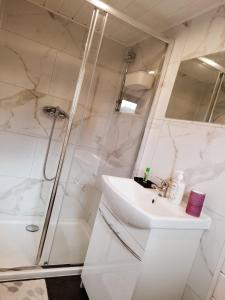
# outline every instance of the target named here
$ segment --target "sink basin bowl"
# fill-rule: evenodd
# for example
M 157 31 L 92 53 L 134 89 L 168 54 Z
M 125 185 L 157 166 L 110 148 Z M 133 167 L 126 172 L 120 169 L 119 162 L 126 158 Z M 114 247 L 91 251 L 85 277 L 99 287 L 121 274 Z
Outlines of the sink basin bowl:
M 125 223 L 133 227 L 147 229 L 151 228 L 186 229 L 209 229 L 212 220 L 202 212 L 201 217 L 197 218 L 186 214 L 184 207 L 172 204 L 169 199 L 158 196 L 155 190 L 150 189 L 146 189 L 141 186 L 132 179 L 102 175 L 102 181 L 103 201 L 108 208 L 112 210 L 118 218 Z

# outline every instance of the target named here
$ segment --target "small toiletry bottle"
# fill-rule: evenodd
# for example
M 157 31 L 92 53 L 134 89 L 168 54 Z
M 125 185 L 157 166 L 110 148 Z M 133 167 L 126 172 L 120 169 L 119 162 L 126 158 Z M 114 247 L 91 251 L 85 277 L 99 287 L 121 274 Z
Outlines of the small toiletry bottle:
M 189 197 L 188 202 L 186 209 L 186 213 L 195 217 L 199 217 L 201 214 L 201 213 L 203 206 L 206 194 L 195 190 L 191 190 Z
M 184 174 L 184 172 L 182 171 L 176 171 L 175 173 L 175 177 L 172 181 L 171 189 L 171 193 L 170 197 L 173 204 L 180 205 L 182 201 L 183 196 L 185 188 L 185 184 L 183 180 Z
M 149 175 L 150 171 L 150 169 L 148 166 L 146 169 L 145 167 L 144 174 L 143 182 L 145 182 L 145 184 L 148 180 Z

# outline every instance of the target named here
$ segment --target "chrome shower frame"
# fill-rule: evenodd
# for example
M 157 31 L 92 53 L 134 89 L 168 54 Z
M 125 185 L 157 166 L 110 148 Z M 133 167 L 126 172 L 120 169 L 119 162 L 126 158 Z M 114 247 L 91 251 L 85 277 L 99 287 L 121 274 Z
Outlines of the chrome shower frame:
M 53 209 L 58 188 L 61 174 L 65 157 L 73 122 L 74 117 L 76 112 L 79 99 L 81 92 L 82 87 L 86 69 L 86 65 L 88 60 L 89 55 L 93 39 L 96 29 L 97 22 L 100 11 L 99 9 L 95 8 L 93 12 L 87 39 L 82 62 L 78 78 L 75 92 L 70 112 L 69 119 L 63 144 L 56 174 L 47 211 L 44 224 L 40 241 L 38 251 L 36 258 L 36 266 L 40 263 L 48 230 Z M 107 20 L 108 14 L 106 13 L 104 18 L 103 27 L 100 39 L 100 46 L 102 41 Z M 100 50 L 99 46 L 97 56 L 98 56 Z
M 70 134 L 73 120 L 77 106 L 85 72 L 85 66 L 90 50 L 94 32 L 93 27 L 95 23 L 96 26 L 96 16 L 99 12 L 107 12 L 106 16 L 111 15 L 120 20 L 166 43 L 168 46 L 161 74 L 153 93 L 154 101 L 157 102 L 158 94 L 157 87 L 161 85 L 164 79 L 169 60 L 171 56 L 174 41 L 161 34 L 156 33 L 149 27 L 129 17 L 99 0 L 84 0 L 93 5 L 93 13 L 88 35 L 86 42 L 82 64 L 80 70 L 78 79 L 67 126 L 64 140 L 56 175 L 47 212 L 36 259 L 36 265 L 11 268 L 0 268 L 0 282 L 19 280 L 25 280 L 39 278 L 43 278 L 60 276 L 79 275 L 82 270 L 82 266 L 72 266 L 66 267 L 62 266 L 42 269 L 39 264 L 45 241 L 53 208 L 58 185 L 62 169 Z M 45 7 L 32 0 L 26 0 L 37 6 L 44 8 L 48 11 L 60 16 L 74 23 L 74 20 L 58 12 Z M 105 24 L 106 26 L 107 19 L 106 17 Z

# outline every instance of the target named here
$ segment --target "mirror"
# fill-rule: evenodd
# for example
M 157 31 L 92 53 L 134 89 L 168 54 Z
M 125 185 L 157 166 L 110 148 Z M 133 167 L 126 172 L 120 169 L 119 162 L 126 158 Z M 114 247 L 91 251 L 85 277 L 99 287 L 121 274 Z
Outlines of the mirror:
M 166 118 L 216 123 L 225 124 L 225 52 L 221 52 L 206 56 L 184 61 L 181 62 L 167 109 L 166 114 Z

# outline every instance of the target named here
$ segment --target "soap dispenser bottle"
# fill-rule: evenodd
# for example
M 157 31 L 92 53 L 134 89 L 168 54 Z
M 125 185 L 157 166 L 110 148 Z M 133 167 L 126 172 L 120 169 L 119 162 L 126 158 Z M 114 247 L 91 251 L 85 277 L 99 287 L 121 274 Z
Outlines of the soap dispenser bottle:
M 184 193 L 185 188 L 184 177 L 184 172 L 182 171 L 177 171 L 176 170 L 174 179 L 172 181 L 171 189 L 171 193 L 170 197 L 172 202 L 173 203 L 177 205 L 179 205 L 181 204 Z

